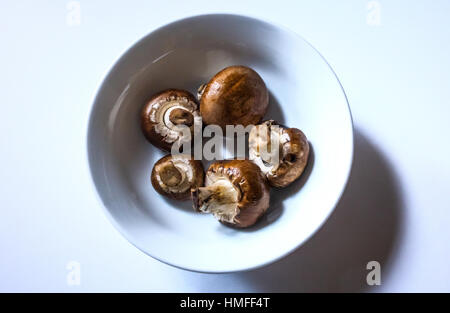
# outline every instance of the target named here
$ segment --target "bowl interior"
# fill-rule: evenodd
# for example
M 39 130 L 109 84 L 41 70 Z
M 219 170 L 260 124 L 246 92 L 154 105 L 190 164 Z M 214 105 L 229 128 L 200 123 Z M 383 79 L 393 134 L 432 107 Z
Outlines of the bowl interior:
M 353 143 L 351 118 L 345 96 L 337 79 L 328 65 L 310 45 L 292 32 L 252 18 L 230 15 L 207 15 L 185 19 L 165 26 L 148 35 L 122 56 L 107 76 L 96 98 L 91 114 L 88 132 L 88 155 L 90 168 L 97 191 L 109 215 L 116 226 L 129 241 L 148 254 L 166 263 L 192 270 L 210 272 L 222 272 L 242 270 L 264 265 L 285 255 L 297 247 L 318 229 L 334 208 L 343 190 L 350 170 Z M 197 87 L 224 67 L 238 64 L 252 67 L 263 77 L 270 92 L 270 108 L 265 118 L 275 119 L 290 127 L 296 127 L 304 131 L 312 147 L 312 158 L 302 178 L 286 189 L 272 190 L 270 210 L 255 227 L 245 230 L 235 230 L 216 222 L 212 216 L 195 213 L 191 208 L 191 203 L 170 201 L 160 196 L 151 186 L 150 175 L 154 163 L 165 154 L 147 142 L 141 132 L 139 116 L 142 106 L 151 95 L 166 88 L 186 89 L 195 94 Z

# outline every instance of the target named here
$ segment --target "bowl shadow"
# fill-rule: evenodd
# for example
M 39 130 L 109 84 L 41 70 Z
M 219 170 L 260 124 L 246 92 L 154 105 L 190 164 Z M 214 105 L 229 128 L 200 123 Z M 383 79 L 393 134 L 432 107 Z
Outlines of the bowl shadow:
M 344 193 L 334 212 L 318 232 L 303 245 L 288 256 L 277 262 L 262 268 L 235 275 L 257 292 L 357 292 L 377 290 L 378 286 L 367 286 L 366 277 L 369 272 L 366 268 L 368 261 L 378 261 L 381 266 L 381 282 L 386 282 L 401 236 L 403 203 L 399 184 L 393 170 L 383 155 L 360 131 L 355 130 L 355 155 L 350 178 Z M 285 196 L 289 196 L 297 187 L 301 189 L 303 177 L 291 191 L 287 190 Z

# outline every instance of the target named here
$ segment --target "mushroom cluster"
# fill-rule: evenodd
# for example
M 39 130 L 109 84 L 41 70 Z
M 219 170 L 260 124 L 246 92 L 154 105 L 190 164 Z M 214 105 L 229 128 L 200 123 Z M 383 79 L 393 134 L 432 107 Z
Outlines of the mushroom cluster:
M 141 111 L 141 128 L 148 141 L 162 150 L 171 151 L 175 143 L 191 143 L 194 133 L 202 124 L 219 126 L 225 131 L 227 125 L 252 126 L 248 139 L 249 159 L 240 160 L 236 159 L 212 162 L 205 175 L 202 162 L 193 158 L 190 154 L 168 154 L 156 162 L 151 173 L 151 182 L 155 190 L 160 194 L 171 199 L 182 200 L 192 199 L 194 210 L 203 213 L 210 213 L 223 224 L 240 228 L 251 227 L 268 210 L 270 201 L 270 187 L 282 188 L 288 186 L 301 176 L 308 162 L 309 152 L 308 140 L 301 130 L 281 125 L 272 120 L 261 122 L 267 110 L 269 103 L 268 91 L 262 77 L 251 68 L 243 66 L 230 66 L 217 73 L 206 83 L 201 85 L 197 91 L 198 100 L 188 91 L 176 89 L 165 90 L 151 97 Z

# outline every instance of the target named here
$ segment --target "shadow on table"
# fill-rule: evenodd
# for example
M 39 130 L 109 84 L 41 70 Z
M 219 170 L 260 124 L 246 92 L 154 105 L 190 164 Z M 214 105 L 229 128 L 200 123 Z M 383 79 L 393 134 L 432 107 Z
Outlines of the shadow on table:
M 394 257 L 394 249 L 400 237 L 402 222 L 402 201 L 399 186 L 393 171 L 387 161 L 378 149 L 360 132 L 355 130 L 355 155 L 350 178 L 346 189 L 337 207 L 329 219 L 317 233 L 301 247 L 285 258 L 271 265 L 252 271 L 236 274 L 247 284 L 252 285 L 253 290 L 263 292 L 358 292 L 377 288 L 366 285 L 366 276 L 369 271 L 365 268 L 369 261 L 375 260 L 381 264 L 381 278 L 383 283 L 389 275 L 390 264 Z

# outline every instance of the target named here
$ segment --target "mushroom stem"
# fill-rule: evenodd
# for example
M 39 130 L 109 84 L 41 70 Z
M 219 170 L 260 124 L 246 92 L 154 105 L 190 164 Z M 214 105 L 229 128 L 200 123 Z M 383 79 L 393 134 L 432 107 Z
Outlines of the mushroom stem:
M 204 213 L 212 213 L 217 218 L 222 221 L 233 222 L 235 216 L 239 213 L 237 204 L 240 198 L 240 191 L 227 179 L 220 179 L 206 187 L 200 187 L 191 191 L 194 207 L 197 210 Z
M 253 161 L 260 167 L 261 171 L 265 174 L 276 171 L 282 158 L 283 152 L 283 147 L 281 141 L 281 128 L 277 125 L 273 125 L 272 121 L 268 121 L 255 127 L 250 134 L 249 143 L 250 154 Z
M 197 90 L 197 99 L 200 100 L 204 92 L 207 85 L 206 83 L 201 85 L 200 85 L 198 89 Z
M 173 124 L 177 125 L 181 125 L 181 124 L 185 125 L 189 127 L 193 125 L 194 121 L 194 118 L 192 113 L 184 109 L 178 108 L 176 109 L 175 109 L 170 112 L 169 119 Z
M 167 162 L 160 167 L 160 175 L 159 173 L 162 182 L 166 185 L 172 187 L 179 185 L 182 181 L 183 180 L 183 176 L 179 169 L 171 162 Z

